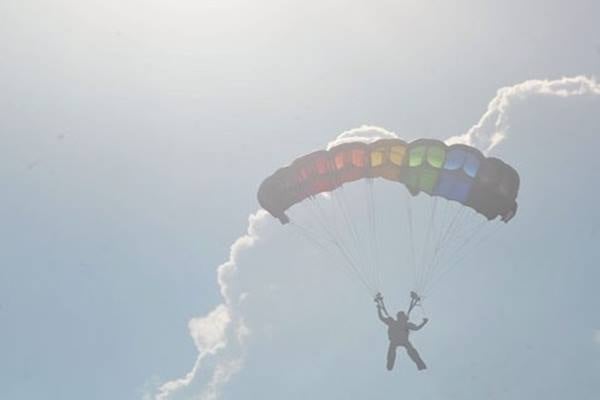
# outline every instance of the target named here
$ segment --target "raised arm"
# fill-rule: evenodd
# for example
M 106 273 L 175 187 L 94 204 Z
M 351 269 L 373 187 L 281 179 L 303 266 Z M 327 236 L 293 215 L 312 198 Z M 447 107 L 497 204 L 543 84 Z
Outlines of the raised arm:
M 407 315 L 411 315 L 410 314 L 413 309 L 417 304 L 417 300 L 413 299 L 411 299 L 411 302 L 409 308 L 407 312 Z
M 381 321 L 387 324 L 388 324 L 389 315 L 385 307 L 381 293 L 377 293 L 374 299 L 375 302 L 377 306 L 378 316 Z
M 410 330 L 420 330 L 428 321 L 428 319 L 426 318 L 424 318 L 421 324 L 417 325 L 413 324 L 414 323 L 409 323 L 408 326 Z
M 384 315 L 382 311 L 382 306 L 378 304 L 377 307 L 378 316 L 381 321 L 387 324 L 387 319 Z

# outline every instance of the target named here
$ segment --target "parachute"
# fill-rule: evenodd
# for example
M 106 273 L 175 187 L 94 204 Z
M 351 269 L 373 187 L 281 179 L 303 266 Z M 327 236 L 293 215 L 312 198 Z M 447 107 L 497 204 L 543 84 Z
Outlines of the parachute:
M 413 264 L 415 271 L 414 289 L 423 292 L 444 266 L 450 267 L 452 263 L 441 255 L 449 245 L 455 251 L 460 250 L 477 235 L 479 228 L 497 219 L 507 223 L 516 215 L 520 179 L 516 170 L 498 158 L 484 156 L 478 149 L 462 144 L 447 145 L 442 141 L 431 139 L 419 139 L 408 143 L 398 138 L 385 138 L 370 142 L 354 141 L 340 144 L 299 157 L 289 165 L 279 169 L 261 183 L 257 195 L 259 204 L 284 225 L 289 224 L 299 229 L 304 236 L 321 248 L 333 247 L 339 251 L 346 265 L 365 286 L 372 295 L 378 291 L 381 280 L 377 265 L 380 251 L 377 224 L 397 216 L 400 205 L 404 202 L 407 212 L 395 223 L 396 228 L 403 225 L 406 238 L 401 241 L 409 247 L 410 260 L 403 256 L 397 262 Z M 356 225 L 356 217 L 350 213 L 344 188 L 354 181 L 366 181 L 366 195 L 364 201 L 357 195 L 352 196 L 351 203 L 362 203 L 366 206 L 367 228 L 359 229 Z M 375 181 L 392 182 L 403 188 L 404 198 L 395 194 L 385 196 L 390 204 L 383 211 L 375 204 L 373 187 Z M 311 223 L 300 223 L 290 216 L 296 205 L 314 210 Z M 429 198 L 429 209 L 412 204 L 424 198 Z M 415 220 L 418 208 L 424 210 L 421 222 Z M 356 248 L 369 243 L 362 257 Z M 422 237 L 420 246 L 414 244 L 418 236 Z M 467 220 L 476 220 L 474 225 Z

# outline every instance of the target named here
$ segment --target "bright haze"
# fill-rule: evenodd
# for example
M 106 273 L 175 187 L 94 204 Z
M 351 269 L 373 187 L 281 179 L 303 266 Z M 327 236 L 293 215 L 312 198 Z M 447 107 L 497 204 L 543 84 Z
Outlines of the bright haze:
M 600 84 L 595 78 L 600 72 L 600 4 L 596 1 L 456 1 L 294 1 L 23 0 L 0 2 L 0 395 L 7 399 L 115 400 L 218 399 L 496 399 L 593 400 L 600 397 L 600 309 L 598 247 L 600 240 Z M 351 137 L 429 138 L 469 144 L 512 165 L 521 176 L 517 215 L 483 244 L 470 247 L 469 252 L 425 300 L 416 322 L 426 315 L 430 323 L 410 338 L 429 367 L 419 372 L 401 349 L 393 372 L 384 369 L 388 338 L 372 301 L 356 281 L 316 247 L 261 210 L 255 196 L 261 180 L 299 156 Z M 390 244 L 384 251 L 386 261 L 399 267 L 383 287 L 390 313 L 406 308 L 411 282 L 403 279 L 401 257 Z M 379 216 L 396 215 L 392 197 L 386 203 Z M 382 225 L 381 237 L 394 238 L 395 230 Z

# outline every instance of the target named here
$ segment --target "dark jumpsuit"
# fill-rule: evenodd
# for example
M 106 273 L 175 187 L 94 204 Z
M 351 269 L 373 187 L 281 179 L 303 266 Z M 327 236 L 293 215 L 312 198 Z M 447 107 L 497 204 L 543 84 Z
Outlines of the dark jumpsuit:
M 383 322 L 388 326 L 388 337 L 390 341 L 387 356 L 387 369 L 392 371 L 396 356 L 396 351 L 397 347 L 401 346 L 405 348 L 409 356 L 417 366 L 419 370 L 424 370 L 426 366 L 417 351 L 409 341 L 409 330 L 417 330 L 419 327 L 407 321 L 405 322 L 396 320 L 390 317 L 383 318 Z

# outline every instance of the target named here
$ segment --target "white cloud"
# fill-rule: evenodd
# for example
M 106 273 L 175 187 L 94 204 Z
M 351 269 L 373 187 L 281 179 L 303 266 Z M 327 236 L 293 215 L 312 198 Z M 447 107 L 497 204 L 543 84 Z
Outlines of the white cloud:
M 232 297 L 229 284 L 238 267 L 237 264 L 240 253 L 252 247 L 259 238 L 255 228 L 265 219 L 266 213 L 261 210 L 249 216 L 249 221 L 247 233 L 236 240 L 231 247 L 229 259 L 217 268 L 217 279 L 223 299 L 223 303 L 219 305 L 205 317 L 194 318 L 189 321 L 188 328 L 198 350 L 198 355 L 194 366 L 184 377 L 168 381 L 159 387 L 155 400 L 163 400 L 170 399 L 193 382 L 207 357 L 216 355 L 234 342 L 239 346 L 250 332 L 243 320 L 233 309 L 238 301 L 243 300 L 248 294 L 242 293 L 238 299 Z M 217 361 L 210 380 L 203 389 L 201 399 L 211 400 L 217 398 L 221 386 L 225 383 L 241 368 L 243 355 L 239 353 L 232 356 L 227 356 Z
M 504 87 L 498 90 L 496 95 L 490 102 L 486 111 L 477 124 L 470 128 L 465 134 L 454 136 L 446 140 L 446 144 L 463 143 L 477 147 L 487 153 L 505 139 L 509 125 L 509 112 L 512 107 L 519 102 L 525 101 L 532 96 L 548 96 L 563 97 L 593 95 L 600 95 L 600 85 L 592 78 L 581 76 L 566 77 L 556 80 L 529 80 L 510 87 Z
M 363 320 L 354 318 L 355 314 L 363 315 L 364 298 L 354 299 L 355 291 L 349 296 L 336 284 L 342 274 L 333 266 L 324 270 L 306 262 L 307 254 L 303 254 L 303 260 L 295 260 L 288 248 L 290 237 L 270 235 L 270 229 L 276 227 L 278 232 L 284 231 L 262 210 L 250 216 L 246 234 L 236 240 L 232 246 L 228 260 L 217 268 L 217 279 L 223 302 L 205 316 L 189 320 L 189 331 L 199 352 L 192 369 L 182 377 L 160 385 L 155 400 L 166 400 L 197 398 L 201 400 L 217 400 L 226 385 L 251 359 L 248 348 L 257 348 L 262 362 L 267 363 L 266 358 L 289 351 L 289 341 L 294 341 L 294 353 L 288 352 L 283 363 L 294 366 L 288 374 L 302 369 L 304 379 L 310 380 L 311 371 L 319 371 L 318 361 L 326 368 L 339 365 L 338 360 L 328 361 L 328 353 L 321 354 L 318 360 L 305 355 L 314 352 L 315 339 L 321 341 L 318 347 L 334 354 L 336 346 L 341 347 L 340 352 L 346 355 L 348 344 L 343 340 L 356 340 L 360 329 L 365 329 Z M 449 143 L 461 142 L 470 144 L 489 151 L 505 138 L 510 129 L 509 116 L 511 108 L 520 101 L 525 101 L 532 96 L 551 96 L 556 98 L 600 94 L 600 87 L 592 78 L 576 77 L 552 81 L 532 80 L 510 87 L 500 89 L 479 122 L 466 133 L 449 139 Z M 363 125 L 340 134 L 329 146 L 352 140 L 374 141 L 378 138 L 393 138 L 397 135 L 381 127 Z M 334 319 L 346 321 L 342 334 L 329 322 Z M 269 253 L 260 255 L 258 241 L 268 243 Z M 314 326 L 328 326 L 327 332 L 314 333 Z M 594 333 L 594 342 L 600 344 L 600 329 Z M 285 375 L 283 371 L 269 371 L 268 376 Z M 327 298 L 327 307 L 323 307 L 323 292 Z M 276 385 L 277 378 L 267 385 Z M 252 382 L 258 387 L 263 382 Z M 344 335 L 351 330 L 354 335 Z M 300 269 L 294 263 L 302 264 Z
M 227 307 L 223 304 L 221 304 L 205 317 L 199 318 L 194 318 L 188 322 L 189 330 L 198 350 L 202 353 L 208 353 L 213 354 L 223 347 L 226 343 L 224 339 L 226 329 L 231 320 Z
M 362 126 L 345 131 L 338 135 L 335 140 L 328 143 L 327 148 L 328 149 L 339 144 L 349 142 L 362 141 L 366 143 L 372 142 L 381 138 L 398 138 L 396 134 L 381 127 L 369 125 L 362 125 Z
M 216 365 L 212 376 L 209 382 L 207 383 L 200 396 L 200 400 L 214 400 L 218 398 L 221 386 L 228 382 L 232 376 L 240 370 L 242 366 L 242 358 L 237 358 L 232 360 L 226 360 Z

